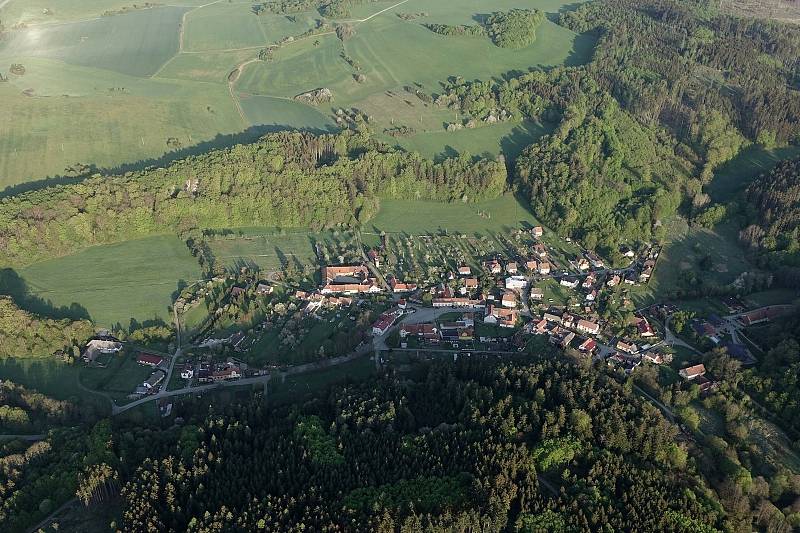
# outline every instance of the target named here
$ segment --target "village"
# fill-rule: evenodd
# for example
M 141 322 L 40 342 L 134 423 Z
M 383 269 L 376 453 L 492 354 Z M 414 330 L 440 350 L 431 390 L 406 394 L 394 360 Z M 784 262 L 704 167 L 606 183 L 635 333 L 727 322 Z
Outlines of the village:
M 212 302 L 206 327 L 175 353 L 140 350 L 134 356 L 144 378 L 131 389 L 124 400 L 138 402 L 157 397 L 163 413 L 169 413 L 169 396 L 243 382 L 267 381 L 271 375 L 300 364 L 312 368 L 333 357 L 372 355 L 378 364 L 393 354 L 464 357 L 480 354 L 512 354 L 525 351 L 531 342 L 545 341 L 569 357 L 603 363 L 624 378 L 641 365 L 663 365 L 705 395 L 712 393 L 718 384 L 707 376 L 700 355 L 718 346 L 747 367 L 756 362 L 742 329 L 772 319 L 787 311 L 778 307 L 747 311 L 744 304 L 732 297 L 724 301 L 729 315 L 695 316 L 672 304 L 656 304 L 636 309 L 632 292 L 648 284 L 656 269 L 661 248 L 650 244 L 620 249 L 613 267 L 608 265 L 600 256 L 565 239 L 561 248 L 556 236 L 547 239 L 544 228 L 538 225 L 515 233 L 494 250 L 491 243 L 451 235 L 422 237 L 418 247 L 408 237 L 394 238 L 382 234 L 374 247 L 351 243 L 338 253 L 342 264 L 323 264 L 314 278 L 293 280 L 269 280 L 245 268 L 235 275 L 217 277 L 187 293 L 176 304 L 184 311 L 201 299 Z M 118 353 L 124 346 L 107 333 L 91 340 L 83 358 L 91 365 L 99 354 Z M 247 328 L 238 327 L 250 315 L 260 317 Z M 425 246 L 439 253 L 418 253 Z

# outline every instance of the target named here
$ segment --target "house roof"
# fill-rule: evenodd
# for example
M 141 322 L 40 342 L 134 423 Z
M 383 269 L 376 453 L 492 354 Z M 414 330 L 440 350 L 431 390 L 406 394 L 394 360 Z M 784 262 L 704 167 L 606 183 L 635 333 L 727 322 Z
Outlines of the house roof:
M 151 354 L 144 353 L 140 353 L 137 359 L 137 362 L 142 363 L 151 364 L 157 366 L 163 362 L 163 358 L 159 356 Z

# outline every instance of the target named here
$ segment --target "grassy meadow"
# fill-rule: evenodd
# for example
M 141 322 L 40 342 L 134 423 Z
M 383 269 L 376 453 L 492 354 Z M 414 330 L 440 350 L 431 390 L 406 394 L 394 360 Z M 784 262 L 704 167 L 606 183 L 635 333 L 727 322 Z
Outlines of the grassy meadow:
M 382 231 L 393 233 L 426 234 L 441 231 L 467 234 L 505 232 L 525 226 L 532 226 L 538 223 L 530 212 L 518 199 L 509 194 L 492 200 L 474 203 L 451 203 L 447 204 L 426 201 L 382 200 L 378 215 L 364 225 L 364 233 L 378 234 Z
M 487 40 L 437 35 L 420 25 L 427 22 L 472 23 L 479 14 L 516 7 L 536 7 L 552 14 L 571 4 L 564 1 L 538 0 L 464 0 L 455 4 L 413 0 L 395 6 L 393 1 L 367 2 L 355 8 L 349 23 L 357 29 L 354 37 L 343 43 L 332 33 L 289 41 L 276 51 L 272 62 L 257 61 L 259 49 L 314 28 L 322 17 L 314 10 L 288 16 L 252 14 L 252 2 L 235 1 L 178 0 L 149 9 L 135 8 L 127 0 L 9 0 L 0 6 L 0 19 L 11 30 L 0 44 L 0 71 L 10 79 L 0 89 L 0 189 L 65 174 L 65 168 L 81 162 L 106 171 L 159 159 L 174 149 L 166 140 L 177 139 L 184 154 L 252 139 L 258 132 L 297 128 L 318 131 L 335 130 L 332 107 L 357 107 L 373 117 L 373 131 L 380 137 L 384 129 L 402 124 L 414 128 L 416 134 L 397 140 L 384 136 L 384 140 L 435 158 L 466 151 L 476 155 L 514 155 L 545 131 L 539 124 L 507 124 L 467 131 L 445 132 L 445 124 L 455 118 L 451 111 L 436 108 L 404 93 L 403 87 L 415 83 L 434 94 L 451 75 L 483 79 L 533 67 L 575 63 L 587 60 L 594 42 L 547 21 L 540 26 L 536 43 L 521 50 L 505 50 Z M 292 101 L 296 94 L 320 87 L 330 87 L 336 96 L 333 104 L 316 108 Z M 342 57 L 343 52 L 358 63 L 367 80 L 355 82 L 355 70 Z M 429 16 L 413 21 L 403 21 L 397 12 L 424 12 Z M 23 76 L 8 73 L 12 62 L 26 67 Z M 228 76 L 241 66 L 239 78 L 229 87 Z
M 201 276 L 199 265 L 179 238 L 172 236 L 158 236 L 117 244 L 92 247 L 76 254 L 30 265 L 19 272 L 27 287 L 29 294 L 50 303 L 56 307 L 69 306 L 75 303 L 84 308 L 87 314 L 100 325 L 110 326 L 118 323 L 127 328 L 133 318 L 139 322 L 158 318 L 169 324 L 172 319 L 167 307 L 172 303 L 172 294 L 181 282 L 191 283 Z

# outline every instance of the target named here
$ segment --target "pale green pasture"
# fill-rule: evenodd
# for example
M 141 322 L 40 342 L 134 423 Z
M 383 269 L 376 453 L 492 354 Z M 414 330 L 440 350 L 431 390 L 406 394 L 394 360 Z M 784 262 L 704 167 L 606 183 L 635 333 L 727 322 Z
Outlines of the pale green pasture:
M 170 324 L 172 318 L 167 308 L 172 302 L 172 293 L 177 290 L 179 282 L 192 283 L 201 277 L 200 266 L 177 236 L 155 236 L 144 239 L 115 244 L 92 247 L 76 254 L 34 264 L 21 270 L 20 275 L 26 283 L 29 293 L 51 303 L 56 307 L 69 306 L 76 303 L 85 308 L 91 318 L 100 325 L 110 326 L 118 323 L 127 328 L 132 318 L 138 321 L 160 319 Z
M 153 74 L 178 51 L 180 21 L 187 8 L 171 7 L 163 7 L 132 12 L 127 14 L 73 23 L 31 27 L 10 32 L 7 38 L 0 42 L 0 60 L 5 62 L 24 63 L 21 58 L 36 57 L 53 59 L 72 64 L 113 71 L 136 76 L 147 76 Z

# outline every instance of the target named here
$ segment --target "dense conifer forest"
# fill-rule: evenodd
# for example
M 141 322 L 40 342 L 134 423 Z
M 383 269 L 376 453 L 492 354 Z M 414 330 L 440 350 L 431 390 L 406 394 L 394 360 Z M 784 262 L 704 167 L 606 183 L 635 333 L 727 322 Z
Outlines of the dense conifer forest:
M 159 457 L 153 455 L 131 470 L 130 480 L 121 488 L 125 511 L 121 528 L 126 531 L 324 530 L 329 531 L 561 530 L 590 531 L 607 526 L 619 530 L 713 530 L 724 522 L 718 504 L 694 469 L 673 429 L 653 407 L 628 395 L 621 386 L 595 372 L 552 360 L 529 363 L 504 363 L 466 360 L 455 364 L 433 364 L 414 376 L 387 376 L 375 383 L 348 386 L 308 405 L 274 411 L 255 401 L 221 413 L 211 412 L 194 431 L 194 442 Z

